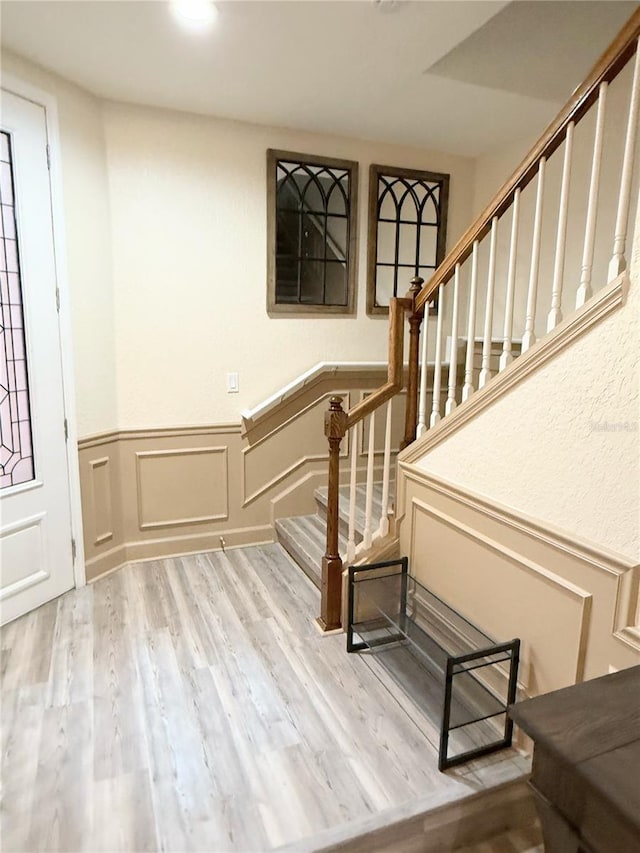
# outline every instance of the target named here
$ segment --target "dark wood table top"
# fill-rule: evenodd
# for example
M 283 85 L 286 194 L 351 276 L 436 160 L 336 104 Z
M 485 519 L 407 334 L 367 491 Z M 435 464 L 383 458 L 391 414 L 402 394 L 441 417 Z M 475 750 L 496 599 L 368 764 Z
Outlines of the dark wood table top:
M 564 770 L 573 773 L 571 786 L 590 791 L 599 801 L 605 801 L 627 824 L 640 830 L 640 665 L 510 706 L 509 713 L 512 718 L 557 765 L 560 794 L 552 799 L 570 802 L 572 798 L 565 783 Z M 535 781 L 536 754 L 534 750 L 534 785 Z

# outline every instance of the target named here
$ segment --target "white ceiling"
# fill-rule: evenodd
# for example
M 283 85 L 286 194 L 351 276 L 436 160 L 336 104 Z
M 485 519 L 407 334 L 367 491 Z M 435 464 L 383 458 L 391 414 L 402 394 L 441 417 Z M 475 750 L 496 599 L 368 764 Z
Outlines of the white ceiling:
M 217 25 L 210 33 L 188 33 L 177 26 L 165 2 L 153 0 L 5 1 L 1 3 L 2 45 L 105 98 L 293 128 L 423 146 L 475 156 L 499 144 L 540 132 L 638 3 L 618 2 L 507 2 L 503 0 L 450 0 L 411 2 L 352 0 L 313 2 L 270 0 L 221 0 Z M 550 85 L 548 69 L 556 63 L 571 79 Z

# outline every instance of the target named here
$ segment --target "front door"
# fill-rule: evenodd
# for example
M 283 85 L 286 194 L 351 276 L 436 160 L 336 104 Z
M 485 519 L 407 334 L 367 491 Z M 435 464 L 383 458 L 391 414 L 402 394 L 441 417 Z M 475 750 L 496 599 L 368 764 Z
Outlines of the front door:
M 3 90 L 1 103 L 0 170 L 1 237 L 0 242 L 0 566 L 0 620 L 5 623 L 70 589 L 74 585 L 69 480 L 66 451 L 63 385 L 48 154 L 45 107 Z

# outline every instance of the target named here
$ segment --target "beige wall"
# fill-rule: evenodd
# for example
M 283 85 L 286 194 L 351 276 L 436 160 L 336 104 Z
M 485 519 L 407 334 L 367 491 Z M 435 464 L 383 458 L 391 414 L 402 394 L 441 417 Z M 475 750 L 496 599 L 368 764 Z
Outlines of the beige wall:
M 419 149 L 268 128 L 173 112 L 106 103 L 21 58 L 5 52 L 3 68 L 57 96 L 59 104 L 67 240 L 70 276 L 79 436 L 114 429 L 239 422 L 241 410 L 254 405 L 320 360 L 373 360 L 386 358 L 386 320 L 365 316 L 367 168 L 372 161 L 451 173 L 449 232 L 451 242 L 466 228 L 472 210 L 473 160 Z M 270 147 L 352 159 L 360 163 L 359 246 L 357 316 L 346 318 L 268 318 L 266 311 L 266 149 Z M 240 394 L 226 394 L 226 373 L 239 372 Z
M 107 104 L 105 114 L 114 246 L 114 287 L 116 303 L 118 396 L 120 427 L 239 421 L 240 411 L 256 404 L 320 360 L 385 360 L 387 343 L 386 320 L 367 318 L 365 312 L 367 166 L 372 162 L 451 172 L 450 238 L 460 235 L 471 215 L 472 160 L 415 149 L 274 129 L 165 111 Z M 266 148 L 276 148 L 357 160 L 360 164 L 359 247 L 357 316 L 346 318 L 268 318 L 266 310 Z M 239 372 L 240 394 L 225 393 L 226 372 Z
M 73 346 L 78 434 L 83 435 L 116 427 L 118 422 L 115 375 L 115 350 L 114 297 L 112 282 L 110 223 L 106 159 L 101 103 L 83 90 L 3 50 L 1 69 L 57 97 L 60 131 L 64 211 L 73 336 Z

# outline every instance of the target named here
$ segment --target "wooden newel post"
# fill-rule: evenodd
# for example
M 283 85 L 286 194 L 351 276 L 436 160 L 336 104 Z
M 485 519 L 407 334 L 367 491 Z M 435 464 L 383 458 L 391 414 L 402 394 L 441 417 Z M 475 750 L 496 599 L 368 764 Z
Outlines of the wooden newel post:
M 318 621 L 322 629 L 326 631 L 341 627 L 342 562 L 339 552 L 339 466 L 341 441 L 347 430 L 347 416 L 342 407 L 342 398 L 335 396 L 330 398 L 330 408 L 325 414 L 325 431 L 329 444 L 329 465 L 326 552 L 322 561 L 321 613 Z
M 415 301 L 425 281 L 420 277 L 416 275 L 411 281 L 408 297 L 412 299 L 414 307 L 409 316 L 409 370 L 408 374 L 404 437 L 401 443 L 402 450 L 416 439 L 416 433 L 418 409 L 419 361 L 419 342 L 420 328 L 424 313 L 424 308 L 415 309 Z

